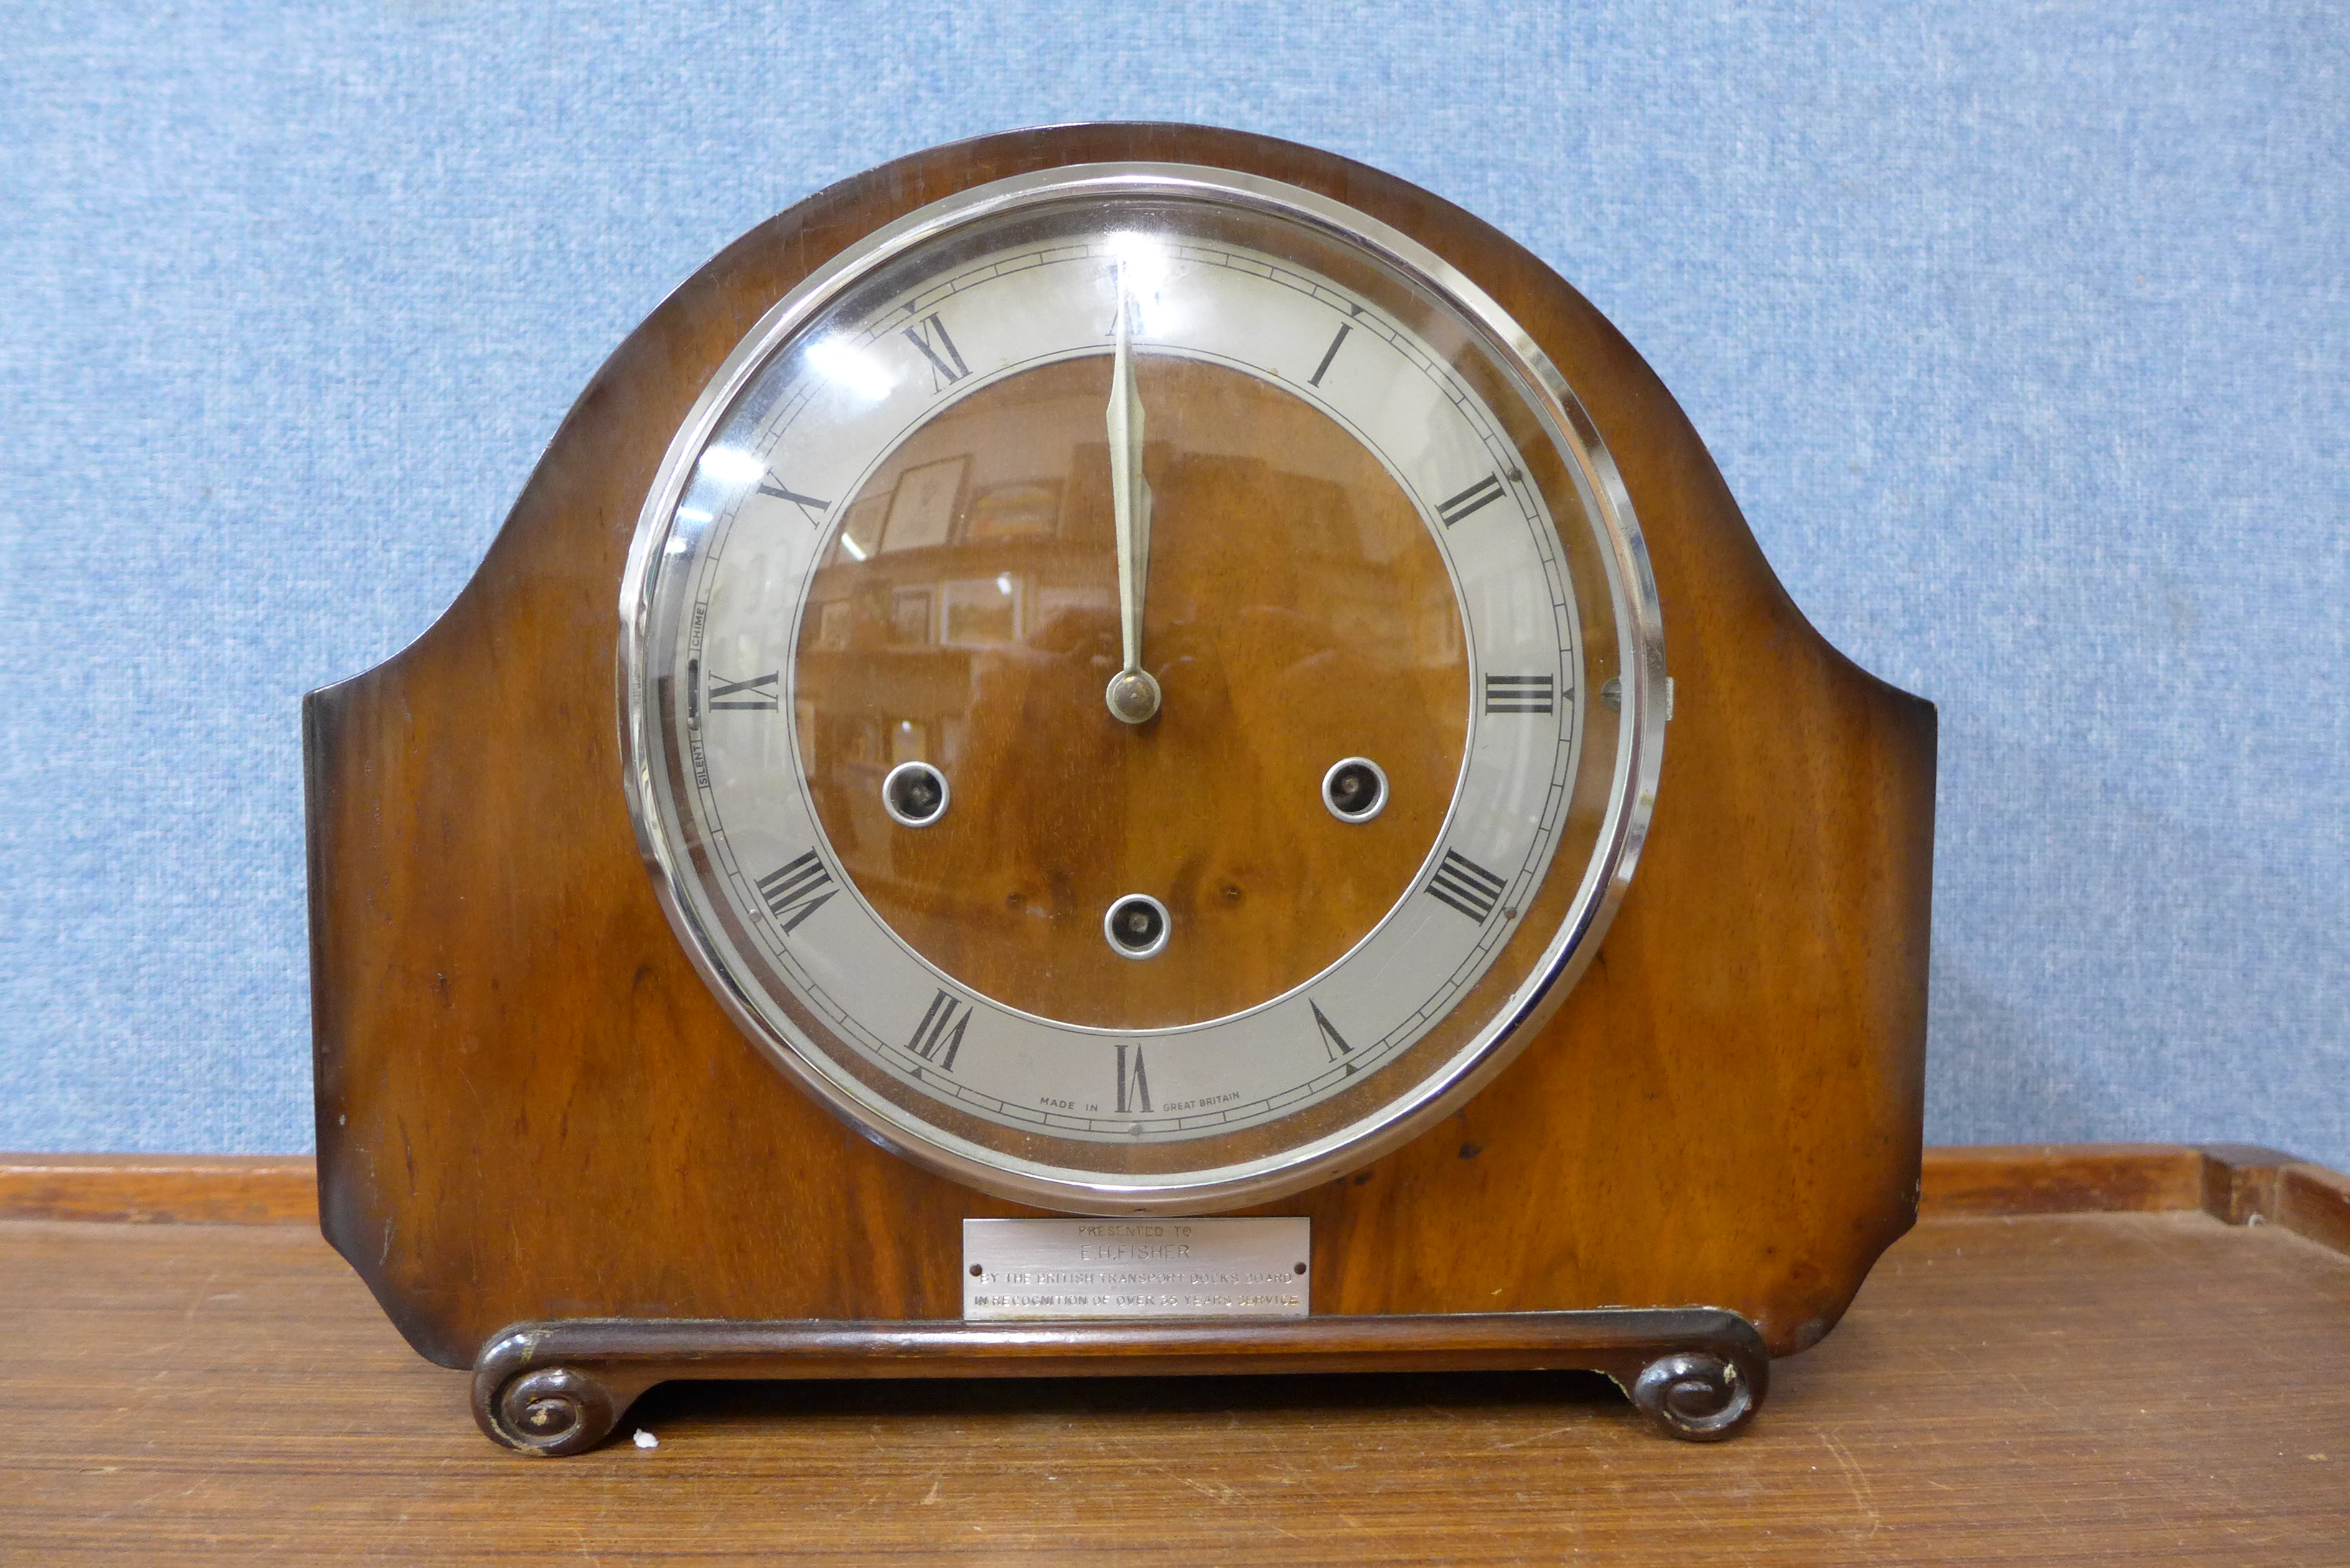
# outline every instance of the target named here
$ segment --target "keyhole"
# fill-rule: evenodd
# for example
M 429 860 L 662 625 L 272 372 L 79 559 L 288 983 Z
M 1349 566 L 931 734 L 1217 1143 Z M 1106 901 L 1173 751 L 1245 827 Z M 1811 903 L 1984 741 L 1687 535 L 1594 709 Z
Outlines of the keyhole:
M 1140 960 L 1154 956 L 1165 948 L 1170 933 L 1170 920 L 1167 910 L 1159 901 L 1144 894 L 1129 894 L 1114 902 L 1105 916 L 1104 931 L 1112 950 L 1123 957 Z
M 1326 808 L 1342 822 L 1366 823 L 1378 815 L 1387 802 L 1388 790 L 1386 776 L 1377 763 L 1365 757 L 1349 757 L 1336 763 L 1324 774 L 1322 792 Z

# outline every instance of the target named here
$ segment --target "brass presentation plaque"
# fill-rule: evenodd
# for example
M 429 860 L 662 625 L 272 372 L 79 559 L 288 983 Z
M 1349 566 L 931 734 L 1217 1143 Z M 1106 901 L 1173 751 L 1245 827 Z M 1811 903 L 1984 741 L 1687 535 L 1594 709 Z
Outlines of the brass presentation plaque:
M 1310 1221 L 1302 1216 L 1272 1218 L 1134 1220 L 963 1220 L 963 1316 L 966 1321 L 1190 1317 L 1304 1317 L 1309 1313 Z

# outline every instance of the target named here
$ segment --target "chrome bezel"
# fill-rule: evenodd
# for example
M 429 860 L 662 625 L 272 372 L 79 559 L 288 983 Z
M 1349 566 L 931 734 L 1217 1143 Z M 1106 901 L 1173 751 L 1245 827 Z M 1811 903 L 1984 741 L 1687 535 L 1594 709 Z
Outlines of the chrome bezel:
M 1623 479 L 1580 401 L 1534 339 L 1498 303 L 1443 256 L 1388 224 L 1322 194 L 1259 176 L 1201 165 L 1122 162 L 1075 165 L 994 181 L 945 197 L 868 234 L 817 268 L 769 309 L 723 363 L 671 441 L 640 514 L 621 583 L 616 679 L 625 793 L 637 838 L 659 901 L 690 958 L 734 1022 L 787 1075 L 860 1133 L 905 1158 L 968 1185 L 1023 1202 L 1081 1213 L 1201 1212 L 1266 1201 L 1353 1169 L 1409 1139 L 1475 1094 L 1516 1056 L 1586 970 L 1629 885 L 1653 809 L 1665 735 L 1665 665 L 1660 607 L 1644 543 Z M 656 821 L 663 805 L 662 756 L 653 689 L 657 658 L 649 642 L 656 563 L 697 458 L 751 377 L 827 306 L 874 269 L 964 224 L 1025 208 L 1091 196 L 1183 198 L 1227 202 L 1321 228 L 1417 278 L 1450 301 L 1520 377 L 1555 448 L 1575 469 L 1594 508 L 1625 683 L 1615 774 L 1594 850 L 1559 929 L 1506 1002 L 1441 1069 L 1348 1127 L 1260 1159 L 1143 1180 L 1045 1176 L 881 1121 L 762 1021 L 679 889 L 690 871 Z

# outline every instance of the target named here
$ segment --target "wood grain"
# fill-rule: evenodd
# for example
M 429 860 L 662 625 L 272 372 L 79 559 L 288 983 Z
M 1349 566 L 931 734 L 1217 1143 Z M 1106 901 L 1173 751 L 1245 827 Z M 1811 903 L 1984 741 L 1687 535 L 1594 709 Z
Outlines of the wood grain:
M 2280 1172 L 2274 1221 L 2302 1237 L 2341 1252 L 2350 1253 L 2350 1177 L 2313 1164 L 2294 1164 Z
M 666 443 L 712 370 L 772 301 L 846 243 L 951 190 L 1062 161 L 1209 161 L 1324 191 L 1443 251 L 1531 332 L 1575 389 L 1615 458 L 1647 535 L 1679 700 L 1637 883 L 1592 968 L 1527 1052 L 1454 1118 L 1353 1175 L 1273 1207 L 1314 1219 L 1318 1307 L 1341 1314 L 1432 1313 L 1708 1303 L 1747 1314 L 1780 1354 L 1814 1343 L 1835 1321 L 1879 1251 L 1910 1224 L 1918 1177 L 1933 795 L 1934 710 L 1861 672 L 1818 638 L 1769 570 L 1698 437 L 1648 368 L 1587 302 L 1499 232 L 1420 190 L 1345 160 L 1257 137 L 1176 127 L 1090 125 L 992 138 L 922 153 L 831 188 L 737 242 L 662 305 L 598 372 L 557 434 L 475 576 L 440 621 L 395 659 L 305 703 L 322 1224 L 422 1354 L 458 1366 L 504 1323 L 570 1315 L 877 1318 L 952 1317 L 960 1219 L 1022 1211 L 923 1173 L 842 1127 L 787 1084 L 729 1023 L 680 950 L 650 889 L 622 799 L 612 702 L 616 591 L 632 526 Z
M 898 448 L 849 506 L 871 534 L 854 553 L 837 547 L 816 576 L 802 638 L 798 695 L 817 814 L 845 868 L 895 931 L 941 969 L 984 995 L 1039 1015 L 1097 1027 L 1152 1029 L 1237 1013 L 1295 988 L 1341 958 L 1405 895 L 1446 820 L 1468 731 L 1468 654 L 1444 561 L 1403 490 L 1361 443 L 1296 396 L 1222 366 L 1145 357 L 1137 368 L 1152 435 L 1143 465 L 1155 494 L 1145 649 L 1165 691 L 1158 718 L 1132 727 L 1108 714 L 1102 691 L 1121 662 L 1105 421 L 1110 364 L 1106 355 L 1024 371 L 962 400 Z M 1000 493 L 1008 474 L 1059 499 L 1050 537 L 970 537 L 979 496 L 958 500 L 954 544 L 884 550 L 882 530 L 901 480 L 942 467 Z M 919 757 L 947 771 L 953 807 L 931 827 L 896 826 L 880 809 L 879 784 L 888 766 Z M 1117 956 L 1101 935 L 1109 904 L 1134 891 L 1161 899 L 1181 937 L 1147 964 Z M 1379 762 L 1391 784 L 1388 808 L 1367 824 L 1341 823 L 1321 803 L 1322 774 L 1357 754 Z M 1006 584 L 993 624 L 957 625 L 954 593 L 976 589 L 983 608 Z M 910 601 L 929 615 L 910 626 L 894 613 Z
M 659 1443 L 541 1462 L 493 1448 L 466 1417 L 466 1378 L 414 1358 L 341 1262 L 299 1227 L 0 1224 L 0 1561 L 53 1565 L 89 1563 L 1097 1562 L 1304 1564 L 1723 1562 L 1766 1565 L 2202 1563 L 2301 1568 L 2342 1562 L 2350 1522 L 2350 1262 L 2269 1226 L 2231 1228 L 2190 1211 L 1927 1220 L 1886 1255 L 1834 1337 L 1774 1368 L 1773 1397 L 1746 1438 L 1704 1449 L 1659 1438 L 1598 1379 L 1515 1375 L 719 1386 L 656 1389 L 635 1414 Z
M 310 1158 L 292 1156 L 231 1156 L 214 1157 L 0 1153 L 0 1217 L 137 1222 L 316 1223 L 317 1212 L 317 1167 Z
M 2042 1145 L 1941 1147 L 1923 1150 L 1920 1217 L 2011 1216 L 2074 1212 L 2180 1210 L 2197 1207 L 2229 1224 L 2274 1223 L 2332 1250 L 2350 1252 L 2350 1177 L 2272 1149 L 2251 1146 Z M 67 1155 L 0 1153 L 0 1219 L 316 1224 L 316 1164 L 306 1157 Z
M 1937 1148 L 1922 1162 L 1920 1210 L 1944 1215 L 2042 1213 L 2182 1210 L 2204 1205 L 2206 1160 L 2195 1148 L 2177 1145 L 2114 1144 L 2095 1145 L 1977 1146 Z
M 2201 1207 L 2215 1217 L 2234 1224 L 2251 1223 L 2255 1216 L 2269 1218 L 2278 1213 L 2282 1196 L 2282 1179 L 2284 1168 L 2300 1162 L 2292 1155 L 2261 1146 L 2218 1144 L 2201 1146 L 2198 1151 L 2203 1158 Z

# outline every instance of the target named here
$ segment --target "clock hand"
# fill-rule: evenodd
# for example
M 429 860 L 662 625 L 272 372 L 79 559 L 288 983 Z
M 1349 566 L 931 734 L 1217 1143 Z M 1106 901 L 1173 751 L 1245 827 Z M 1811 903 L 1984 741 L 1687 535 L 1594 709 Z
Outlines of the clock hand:
M 1118 312 L 1110 399 L 1107 413 L 1114 519 L 1117 539 L 1123 667 L 1108 684 L 1105 698 L 1112 714 L 1127 723 L 1140 724 L 1158 712 L 1160 694 L 1157 682 L 1141 666 L 1143 610 L 1149 567 L 1151 494 L 1143 472 L 1144 411 L 1133 372 L 1129 322 L 1123 272 L 1118 284 Z

